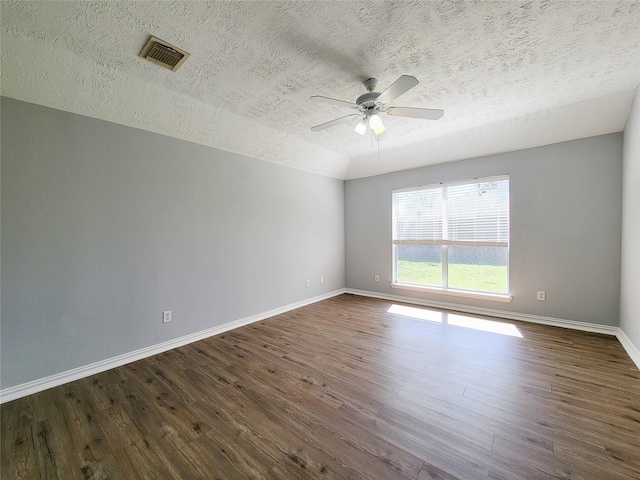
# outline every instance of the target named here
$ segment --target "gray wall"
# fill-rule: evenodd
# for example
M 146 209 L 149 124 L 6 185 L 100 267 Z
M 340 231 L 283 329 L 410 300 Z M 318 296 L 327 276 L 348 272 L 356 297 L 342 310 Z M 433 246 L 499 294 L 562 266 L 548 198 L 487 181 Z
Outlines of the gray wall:
M 458 304 L 614 326 L 618 326 L 619 312 L 622 162 L 622 133 L 617 133 L 481 158 L 450 163 L 367 178 L 347 181 L 345 187 L 346 253 L 346 284 L 349 288 Z M 390 288 L 392 265 L 391 230 L 391 190 L 397 188 L 495 175 L 510 174 L 511 216 L 510 260 L 510 291 L 514 299 L 510 304 L 395 289 Z M 536 290 L 546 290 L 546 302 L 536 301 Z M 380 274 L 380 283 L 374 282 L 374 274 Z
M 622 241 L 622 260 L 620 308 L 620 327 L 639 351 L 640 349 L 640 85 L 637 90 L 624 133 L 623 166 L 623 218 Z
M 4 98 L 2 102 L 1 229 L 1 388 L 5 388 L 112 357 L 345 287 L 344 228 L 344 182 L 119 125 Z M 161 324 L 161 311 L 173 310 L 173 323 Z

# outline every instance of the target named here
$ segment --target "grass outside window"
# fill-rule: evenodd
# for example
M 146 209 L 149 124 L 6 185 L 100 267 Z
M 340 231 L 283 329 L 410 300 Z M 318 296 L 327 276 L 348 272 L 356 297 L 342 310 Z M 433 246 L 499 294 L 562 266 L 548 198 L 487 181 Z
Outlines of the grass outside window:
M 505 293 L 508 288 L 508 269 L 506 265 L 485 265 L 454 263 L 448 263 L 448 282 L 450 288 L 495 293 Z M 428 262 L 397 260 L 397 282 L 417 285 L 442 287 L 442 263 Z

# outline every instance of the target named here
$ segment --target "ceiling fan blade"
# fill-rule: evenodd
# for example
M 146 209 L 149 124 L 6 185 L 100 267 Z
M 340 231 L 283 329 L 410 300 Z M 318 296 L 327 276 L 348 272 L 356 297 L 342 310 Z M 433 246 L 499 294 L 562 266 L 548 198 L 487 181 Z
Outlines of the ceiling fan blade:
M 356 108 L 359 106 L 354 103 L 322 96 L 311 96 L 310 99 L 315 101 L 351 108 Z
M 408 107 L 390 107 L 385 111 L 388 115 L 405 117 L 418 118 L 432 120 L 437 120 L 443 117 L 444 111 L 439 109 L 414 108 Z
M 378 96 L 376 100 L 381 103 L 386 104 L 390 104 L 397 98 L 415 86 L 420 82 L 415 77 L 406 75 L 402 75 L 391 85 Z
M 360 116 L 360 114 L 352 114 L 321 124 L 311 127 L 311 131 L 318 131 L 340 124 L 349 122 L 354 117 Z

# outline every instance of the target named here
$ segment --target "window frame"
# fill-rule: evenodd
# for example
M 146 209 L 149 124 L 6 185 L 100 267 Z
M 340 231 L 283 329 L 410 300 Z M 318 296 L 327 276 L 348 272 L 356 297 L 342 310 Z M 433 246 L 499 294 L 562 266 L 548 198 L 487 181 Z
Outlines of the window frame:
M 408 290 L 464 297 L 478 298 L 503 302 L 510 302 L 512 298 L 510 291 L 510 234 L 511 216 L 510 201 L 511 183 L 509 174 L 471 179 L 392 189 L 392 278 L 391 287 Z M 447 195 L 449 187 L 477 184 L 508 180 L 509 189 L 508 223 L 507 241 L 482 241 L 452 240 L 448 239 L 447 208 Z M 488 292 L 450 287 L 448 278 L 449 264 L 448 255 L 450 246 L 507 247 L 507 293 Z M 397 224 L 395 203 L 396 193 L 409 192 L 414 192 L 422 190 L 435 190 L 441 188 L 443 202 L 442 225 L 442 239 L 434 240 L 398 240 L 396 233 Z M 404 244 L 442 246 L 442 286 L 431 286 L 398 282 L 397 277 L 398 260 L 397 255 L 397 247 Z

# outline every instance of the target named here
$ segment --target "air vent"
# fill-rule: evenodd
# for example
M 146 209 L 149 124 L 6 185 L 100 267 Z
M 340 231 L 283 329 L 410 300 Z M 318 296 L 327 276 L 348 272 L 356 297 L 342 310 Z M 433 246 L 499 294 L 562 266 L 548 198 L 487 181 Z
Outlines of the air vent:
M 140 53 L 140 56 L 159 66 L 166 68 L 175 72 L 186 60 L 190 54 L 170 44 L 152 36 L 148 41 Z

